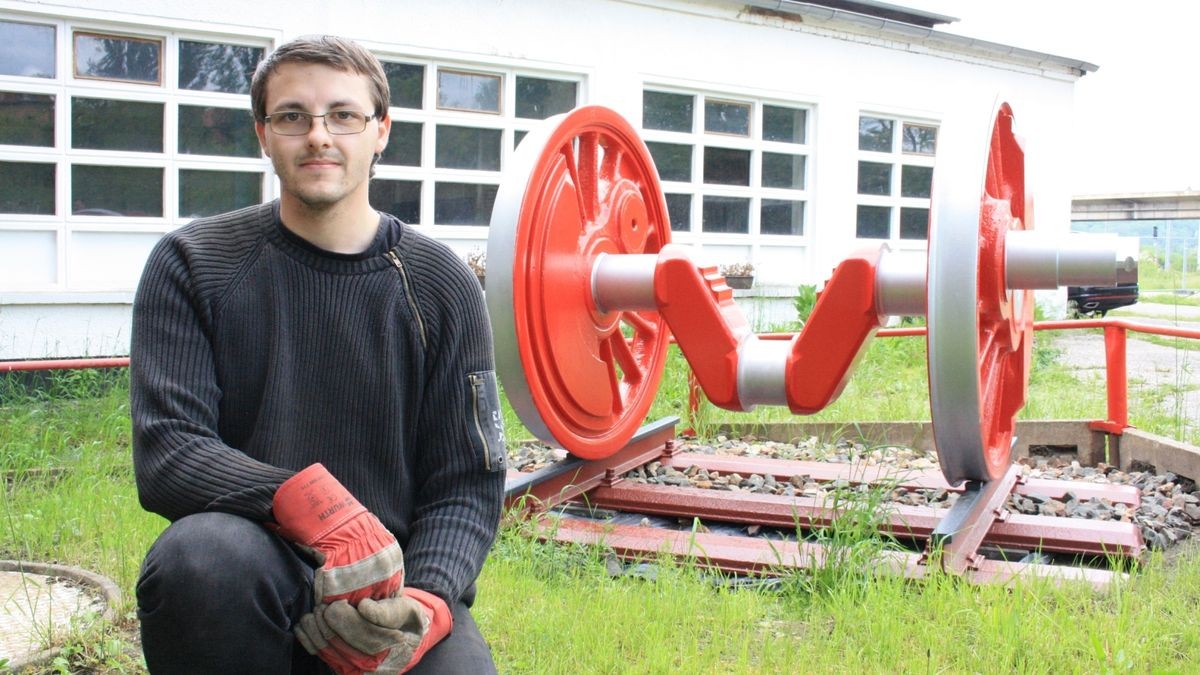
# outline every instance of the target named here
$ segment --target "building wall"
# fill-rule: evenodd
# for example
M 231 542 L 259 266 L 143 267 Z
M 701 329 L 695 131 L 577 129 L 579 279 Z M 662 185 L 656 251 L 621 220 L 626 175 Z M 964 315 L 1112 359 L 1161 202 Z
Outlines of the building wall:
M 690 221 L 691 231 L 673 233 L 676 241 L 693 246 L 698 260 L 711 264 L 751 261 L 757 266 L 756 296 L 789 297 L 798 283 L 820 283 L 839 260 L 854 248 L 879 241 L 856 237 L 860 204 L 920 208 L 928 199 L 859 196 L 859 163 L 893 164 L 893 192 L 898 188 L 903 165 L 929 167 L 936 159 L 897 151 L 883 156 L 859 151 L 860 117 L 877 118 L 936 129 L 954 115 L 989 116 L 999 92 L 1012 101 L 1027 148 L 1027 184 L 1037 198 L 1039 228 L 1067 230 L 1071 200 L 1063 174 L 1075 74 L 1051 60 L 1041 65 L 998 61 L 984 53 L 952 52 L 847 26 L 819 25 L 723 2 L 561 0 L 400 2 L 369 0 L 338 2 L 244 3 L 192 0 L 97 0 L 44 3 L 0 0 L 0 21 L 54 26 L 58 70 L 54 79 L 0 75 L 0 93 L 55 97 L 53 145 L 0 144 L 0 171 L 30 164 L 52 167 L 56 182 L 51 213 L 28 214 L 0 207 L 0 359 L 127 353 L 130 299 L 146 255 L 158 236 L 190 220 L 187 206 L 230 181 L 222 199 L 271 199 L 278 193 L 268 162 L 260 157 L 183 153 L 182 144 L 206 111 L 249 108 L 248 95 L 179 88 L 180 44 L 217 43 L 264 48 L 306 33 L 325 32 L 354 37 L 387 61 L 423 67 L 425 88 L 418 108 L 394 108 L 392 115 L 422 152 L 420 166 L 383 163 L 377 176 L 418 210 L 410 220 L 465 253 L 486 247 L 486 223 L 438 222 L 438 208 L 454 205 L 442 190 L 455 186 L 477 217 L 510 160 L 517 137 L 540 122 L 517 116 L 517 78 L 573 84 L 577 103 L 609 105 L 641 127 L 645 90 L 693 97 L 695 125 L 691 132 L 645 129 L 646 140 L 691 151 L 690 179 L 663 183 Z M 151 152 L 76 148 L 77 99 L 115 99 L 162 106 L 163 148 Z M 73 77 L 72 37 L 80 31 L 162 40 L 161 84 L 129 84 Z M 77 198 L 90 174 L 76 166 L 147 168 L 162 181 L 160 213 L 118 218 L 86 207 Z M 438 73 L 445 71 L 499 76 L 499 114 L 440 109 L 436 103 Z M 438 166 L 437 137 L 443 127 L 462 127 L 490 149 L 498 136 L 497 170 Z M 705 180 L 703 156 L 722 148 L 749 161 L 748 186 L 711 184 Z M 749 111 L 749 137 L 704 132 L 704 102 L 730 102 Z M 804 111 L 804 143 L 781 142 L 763 138 L 763 108 Z M 740 232 L 706 232 L 704 204 L 730 197 L 746 216 Z M 763 157 L 803 157 L 803 179 L 787 187 L 765 187 Z M 802 233 L 764 235 L 763 200 L 802 212 Z M 898 236 L 898 217 L 892 216 L 889 245 L 919 253 L 925 242 Z M 109 169 L 109 174 L 136 177 L 139 172 Z

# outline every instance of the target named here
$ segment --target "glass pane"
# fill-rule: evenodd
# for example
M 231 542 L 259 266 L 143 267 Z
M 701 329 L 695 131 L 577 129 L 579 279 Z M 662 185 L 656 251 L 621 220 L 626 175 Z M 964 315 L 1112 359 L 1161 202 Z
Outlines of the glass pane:
M 806 143 L 806 110 L 764 105 L 763 110 L 763 140 L 781 142 Z
M 912 154 L 931 155 L 935 154 L 937 127 L 903 124 L 903 152 Z
M 412 122 L 394 122 L 392 124 L 388 143 L 383 152 L 380 160 L 382 164 L 406 166 L 420 166 L 422 155 L 422 132 L 423 124 Z
M 435 187 L 435 207 L 434 220 L 435 224 L 469 225 L 484 226 L 489 225 L 492 210 L 498 187 L 494 185 L 451 183 L 437 183 Z
M 179 45 L 179 85 L 181 89 L 224 92 L 238 94 L 248 94 L 255 67 L 263 57 L 264 50 L 259 47 L 214 43 L 195 42 L 180 40 Z
M 703 200 L 702 231 L 710 232 L 749 233 L 749 208 L 750 200 L 746 198 L 715 196 L 705 196 Z
M 75 76 L 83 78 L 93 78 L 140 82 L 156 84 L 160 82 L 160 63 L 161 41 L 155 40 L 76 33 L 74 46 Z
M 859 149 L 867 151 L 892 152 L 892 138 L 893 120 L 868 117 L 860 117 L 859 134 Z
M 257 172 L 190 170 L 180 169 L 179 174 L 179 216 L 185 218 L 193 218 L 219 214 L 260 203 L 262 199 L 262 174 Z
M 520 118 L 544 119 L 556 114 L 567 112 L 575 107 L 577 102 L 577 83 L 517 76 L 516 81 L 516 116 Z
M 501 150 L 502 130 L 442 125 L 436 127 L 436 150 L 435 163 L 438 168 L 467 169 L 499 171 Z
M 762 187 L 771 187 L 801 189 L 805 188 L 805 174 L 806 160 L 805 156 L 765 152 L 762 155 Z
M 709 100 L 705 101 L 705 131 L 709 132 L 742 136 L 750 136 L 750 116 L 751 108 L 749 104 Z
M 380 179 L 376 178 L 371 181 L 369 189 L 369 200 L 372 208 L 394 215 L 402 221 L 411 224 L 420 224 L 420 219 L 421 181 L 407 181 Z
M 923 208 L 915 208 L 903 207 L 900 213 L 900 239 L 927 239 L 928 235 L 929 209 Z
M 55 215 L 55 205 L 56 170 L 55 164 L 0 161 L 0 213 L 43 215 Z
M 690 95 L 648 91 L 643 92 L 643 128 L 685 132 L 691 132 L 693 128 L 693 113 L 694 97 Z
M 73 215 L 128 216 L 138 217 L 163 217 L 163 168 L 74 165 L 71 172 L 72 210 Z
M 856 237 L 861 238 L 870 238 L 885 239 L 889 238 L 890 226 L 890 207 L 858 205 L 857 212 Z
M 259 157 L 260 147 L 254 128 L 253 118 L 247 110 L 215 107 L 180 105 L 178 109 L 178 149 L 179 153 L 244 157 Z
M 902 167 L 901 197 L 926 198 L 931 198 L 932 167 L 926 167 L 906 165 Z
M 39 25 L 5 21 L 0 21 L 0 75 L 10 75 L 24 77 L 52 78 L 56 77 L 55 58 L 55 26 Z
M 54 96 L 9 92 L 0 92 L 0 144 L 49 147 L 54 147 Z
M 763 199 L 760 214 L 760 230 L 761 234 L 780 235 L 791 235 L 798 236 L 804 234 L 804 201 Z
M 668 216 L 670 220 L 670 227 L 672 231 L 690 231 L 691 227 L 690 217 L 691 195 L 685 194 L 665 194 L 668 211 Z
M 747 150 L 709 147 L 704 147 L 704 182 L 712 184 L 737 185 L 744 186 L 749 186 L 750 161 L 751 152 Z
M 81 98 L 72 98 L 72 139 L 71 144 L 73 148 L 151 152 L 163 152 L 163 103 Z
M 500 113 L 500 76 L 446 71 L 438 71 L 438 108 Z
M 692 177 L 691 163 L 693 146 L 655 142 L 647 142 L 646 144 L 653 158 L 661 180 L 668 181 L 690 181 Z
M 870 195 L 891 195 L 890 181 L 892 164 L 859 161 L 858 166 L 858 193 Z
M 514 130 L 514 149 L 519 146 L 522 140 L 524 139 L 528 132 L 521 130 Z
M 424 66 L 412 64 L 386 62 L 382 64 L 389 84 L 390 96 L 390 106 L 403 108 L 418 109 L 423 108 L 423 96 Z

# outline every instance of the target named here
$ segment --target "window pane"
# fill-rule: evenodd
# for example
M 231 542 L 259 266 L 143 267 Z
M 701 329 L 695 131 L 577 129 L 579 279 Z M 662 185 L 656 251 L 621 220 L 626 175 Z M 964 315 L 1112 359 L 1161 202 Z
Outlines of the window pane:
M 56 168 L 54 164 L 0 161 L 0 213 L 43 215 L 55 215 L 55 204 Z
M 903 207 L 900 213 L 900 239 L 927 239 L 928 233 L 929 209 L 923 208 L 913 208 Z
M 709 132 L 742 136 L 749 136 L 750 130 L 750 114 L 751 108 L 750 104 L 705 100 L 705 131 Z
M 936 127 L 905 124 L 903 128 L 903 152 L 912 154 L 935 155 L 936 137 L 937 131 Z
M 435 187 L 435 207 L 434 220 L 435 224 L 469 225 L 485 226 L 489 224 L 492 210 L 498 187 L 493 185 L 450 183 L 437 183 Z
M 674 144 L 655 142 L 647 142 L 646 144 L 653 158 L 661 180 L 668 181 L 690 181 L 692 177 L 691 165 L 692 157 L 692 146 L 688 145 Z
M 261 153 L 251 114 L 246 110 L 226 108 L 180 105 L 178 109 L 178 149 L 179 153 L 244 157 L 258 157 Z
M 891 195 L 890 181 L 892 164 L 859 161 L 858 166 L 858 193 L 870 195 Z
M 704 196 L 703 201 L 702 231 L 710 232 L 749 233 L 749 209 L 750 199 L 744 198 L 713 196 Z
M 691 195 L 685 194 L 665 194 L 668 211 L 668 216 L 670 220 L 670 227 L 672 231 L 690 231 L 691 227 L 690 218 Z
M 0 75 L 9 75 L 27 77 L 52 78 L 56 76 L 55 61 L 55 28 L 51 26 L 4 21 L 0 21 Z
M 870 238 L 885 239 L 889 238 L 890 222 L 890 207 L 858 205 L 857 214 L 856 237 L 861 238 Z
M 803 189 L 805 185 L 805 176 L 806 156 L 764 152 L 762 156 L 762 187 L 770 187 Z
M 867 151 L 892 152 L 892 138 L 893 120 L 868 117 L 860 117 L 859 136 L 859 149 Z
M 693 112 L 694 98 L 690 95 L 648 91 L 643 91 L 643 128 L 648 129 L 653 129 L 684 132 L 691 132 L 693 128 Z
M 760 232 L 763 234 L 803 236 L 804 201 L 763 199 L 761 207 Z
M 468 169 L 498 171 L 500 166 L 502 130 L 442 125 L 436 127 L 436 152 L 435 163 L 438 168 Z
M 514 130 L 514 149 L 518 147 L 523 139 L 524 139 L 528 132 L 523 130 Z
M 389 84 L 390 96 L 390 106 L 403 108 L 418 109 L 423 108 L 423 96 L 424 66 L 412 64 L 384 62 L 382 65 Z
M 179 44 L 179 87 L 183 89 L 248 94 L 253 73 L 263 54 L 263 48 L 239 45 L 185 41 L 181 40 Z
M 902 169 L 901 197 L 928 198 L 931 196 L 932 167 L 927 167 L 904 165 Z
M 160 80 L 160 63 L 161 41 L 155 40 L 76 33 L 74 46 L 75 72 L 76 77 L 120 80 L 158 84 Z
M 54 147 L 54 96 L 9 92 L 0 92 L 0 144 L 50 147 Z
M 414 224 L 420 224 L 420 216 L 421 182 L 380 179 L 373 179 L 370 184 L 369 191 L 369 198 L 370 204 L 374 209 L 392 214 L 405 223 Z
M 516 81 L 516 116 L 520 118 L 544 119 L 556 114 L 566 112 L 574 108 L 577 102 L 577 83 L 517 76 Z
M 500 113 L 500 77 L 496 75 L 473 74 L 450 71 L 438 71 L 438 108 Z
M 163 217 L 163 168 L 133 167 L 73 165 L 72 170 L 72 213 L 76 215 L 87 215 L 157 217 Z
M 807 110 L 763 105 L 763 140 L 780 142 L 805 143 Z
M 185 218 L 193 218 L 219 214 L 260 203 L 262 199 L 262 174 L 257 172 L 214 171 L 180 169 L 179 174 L 179 216 Z
M 747 150 L 709 147 L 704 147 L 704 183 L 717 184 L 748 186 L 751 151 Z
M 72 98 L 72 148 L 152 152 L 163 152 L 163 104 L 159 103 L 82 98 Z
M 422 155 L 422 124 L 411 122 L 394 122 L 392 124 L 388 143 L 383 152 L 380 160 L 381 164 L 408 166 L 420 166 Z

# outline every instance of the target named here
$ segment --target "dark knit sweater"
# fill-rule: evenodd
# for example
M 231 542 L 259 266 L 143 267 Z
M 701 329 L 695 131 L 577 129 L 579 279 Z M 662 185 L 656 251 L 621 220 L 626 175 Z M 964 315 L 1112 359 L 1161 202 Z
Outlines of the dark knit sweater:
M 321 462 L 396 536 L 405 553 L 406 583 L 453 601 L 475 580 L 497 530 L 505 475 L 502 435 L 482 423 L 497 420 L 491 341 L 483 299 L 476 278 L 447 247 L 384 215 L 376 242 L 362 255 L 325 253 L 286 230 L 279 222 L 277 202 L 196 221 L 163 237 L 150 256 L 135 298 L 131 356 L 134 467 L 142 506 L 173 521 L 195 512 L 220 511 L 269 522 L 274 492 L 291 474 L 315 462 Z

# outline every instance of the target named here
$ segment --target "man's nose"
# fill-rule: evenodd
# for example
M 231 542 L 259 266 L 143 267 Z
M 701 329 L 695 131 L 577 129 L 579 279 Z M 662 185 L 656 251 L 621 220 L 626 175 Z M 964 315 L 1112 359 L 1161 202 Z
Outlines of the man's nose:
M 328 130 L 325 116 L 311 118 L 311 125 L 306 137 L 309 145 L 321 147 L 328 146 L 331 142 L 331 135 Z

